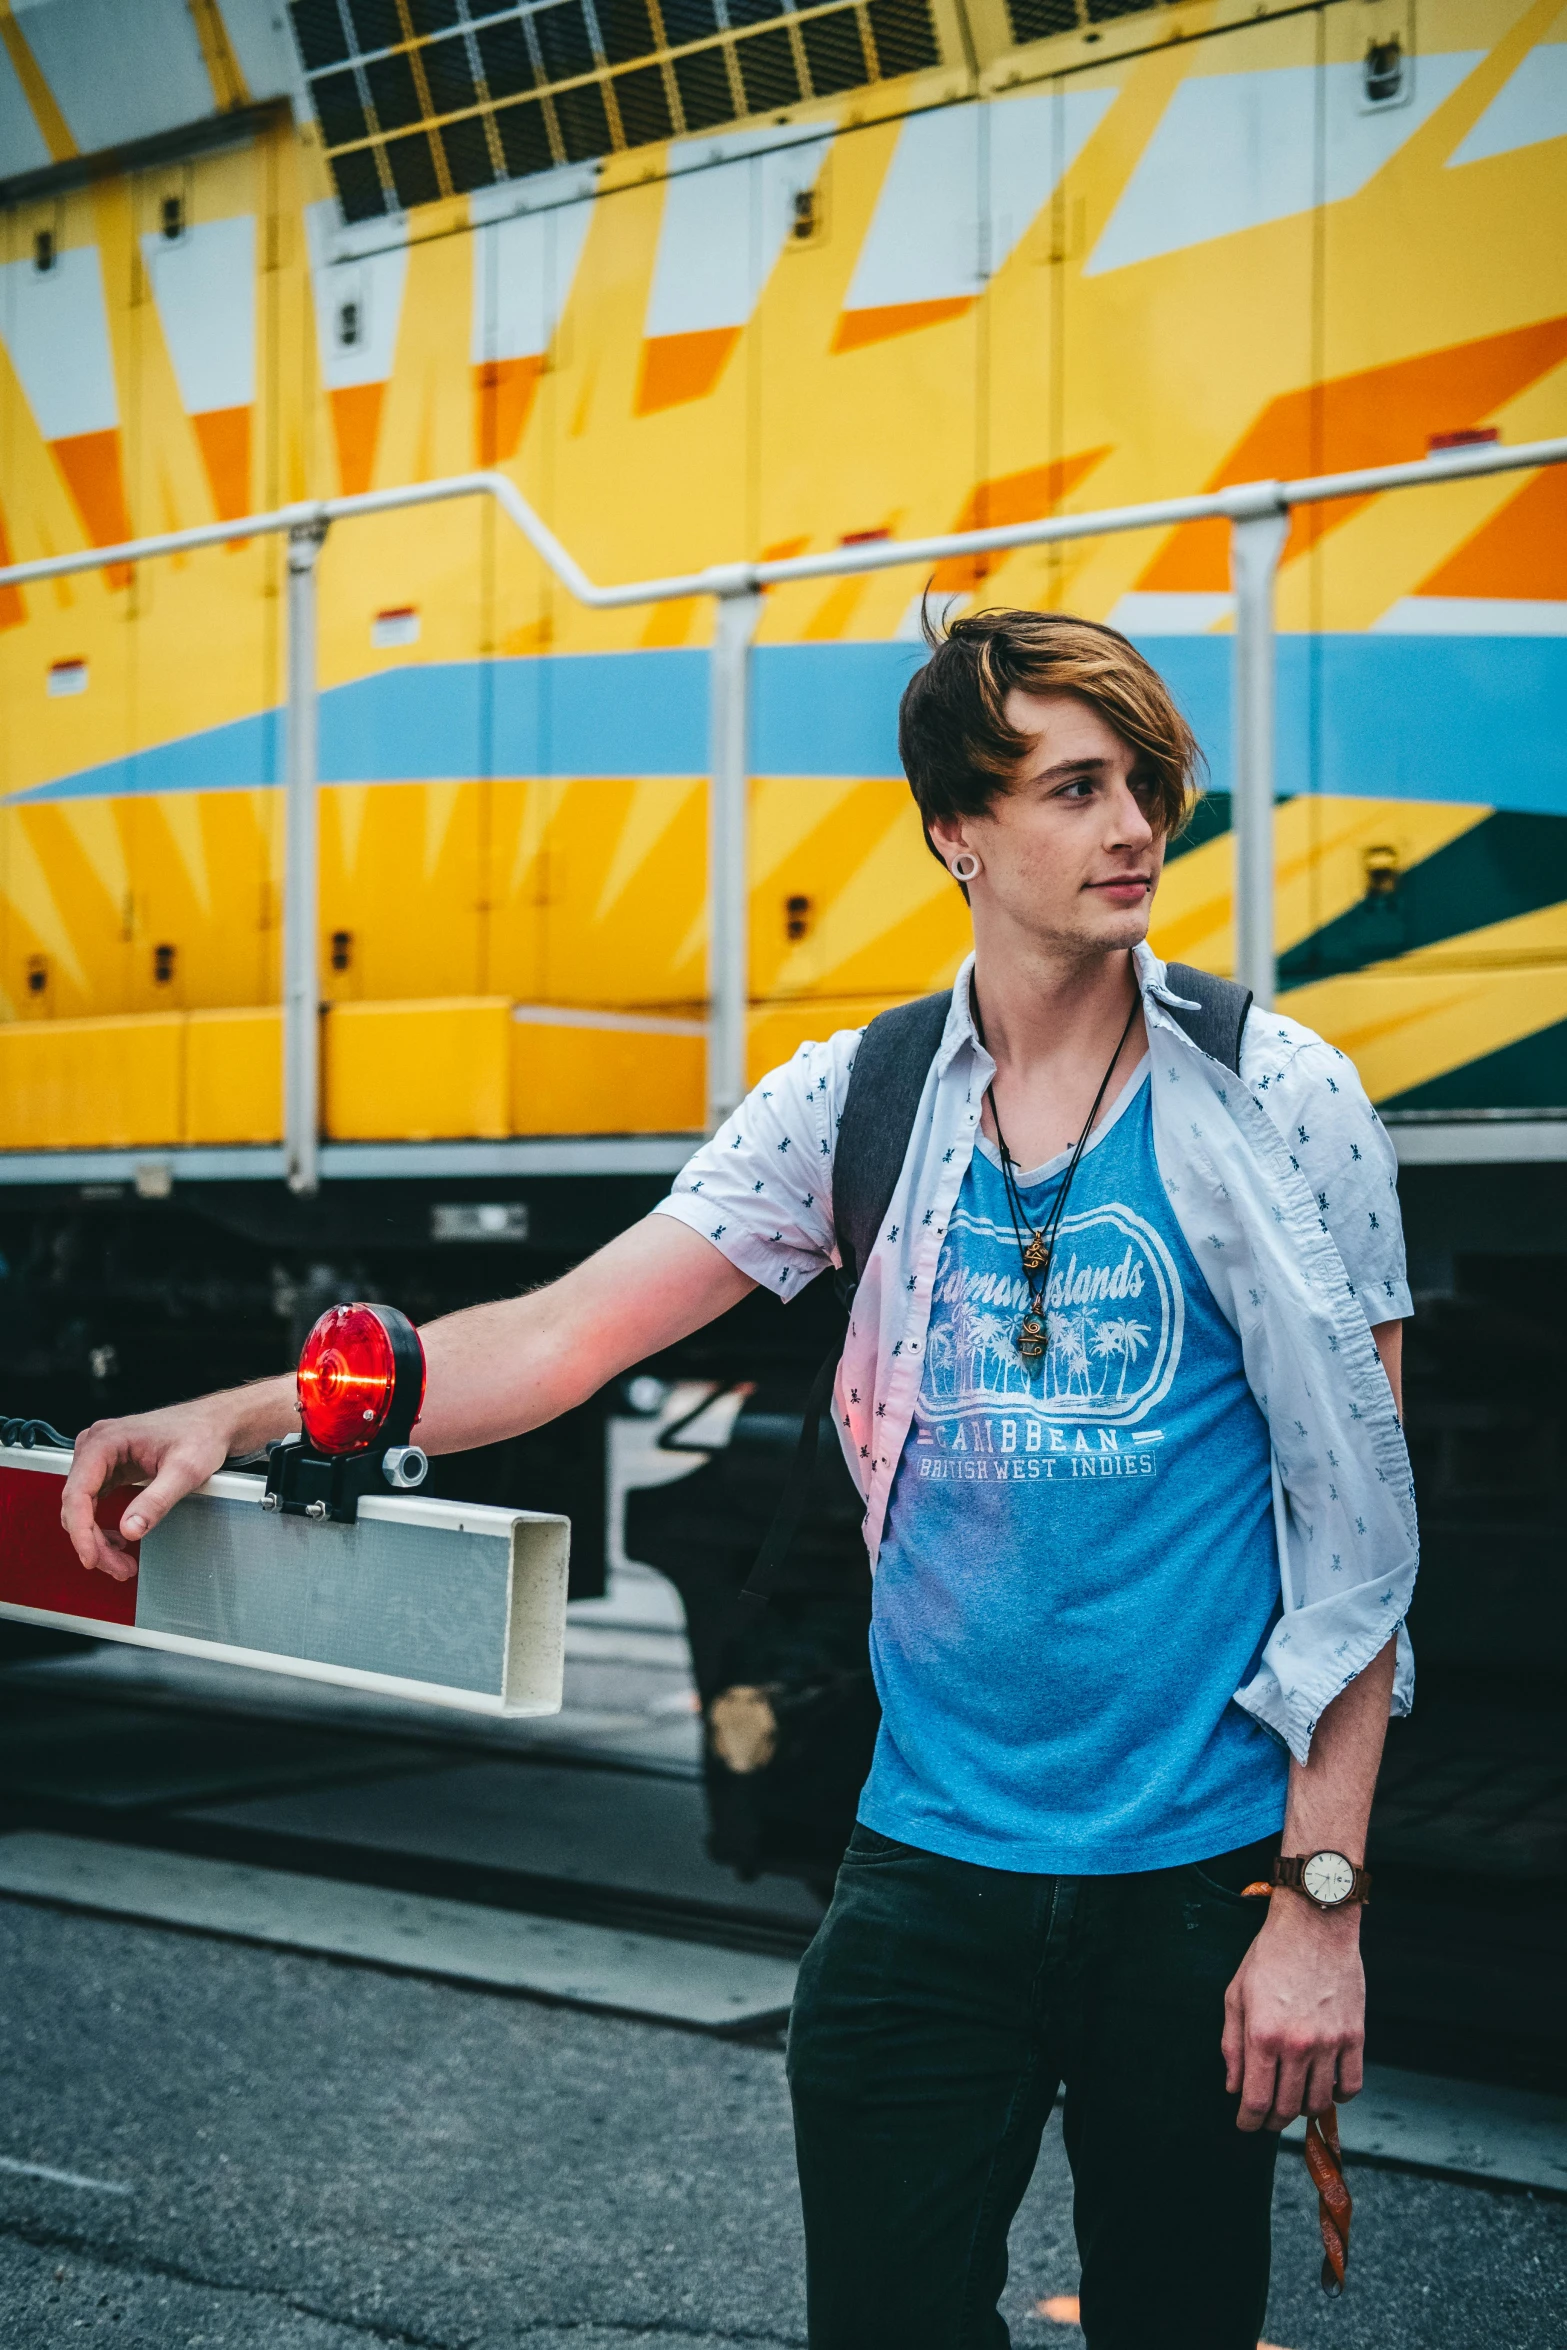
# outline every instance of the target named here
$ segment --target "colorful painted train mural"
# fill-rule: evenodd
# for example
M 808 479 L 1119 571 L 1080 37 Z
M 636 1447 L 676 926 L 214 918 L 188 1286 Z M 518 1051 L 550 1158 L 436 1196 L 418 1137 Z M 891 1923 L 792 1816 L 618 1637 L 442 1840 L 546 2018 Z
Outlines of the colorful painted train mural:
M 708 601 L 590 614 L 480 501 L 335 525 L 320 557 L 322 1186 L 289 1192 L 280 1140 L 286 552 L 238 524 L 287 501 L 501 467 L 600 582 L 1419 458 L 1454 441 L 1567 434 L 1567 9 L 1540 0 L 611 0 L 0 1 L 0 566 L 190 525 L 236 525 L 204 552 L 0 590 L 0 1403 L 62 1426 L 284 1367 L 323 1306 L 369 1296 L 427 1315 L 550 1276 L 651 1206 L 704 1119 Z M 1562 1170 L 1567 1153 L 1567 466 L 1301 510 L 1280 571 L 1276 914 L 1281 1002 L 1352 1052 L 1395 1132 L 1415 1300 L 1405 1387 L 1422 1520 L 1419 1713 L 1393 1743 L 1376 1829 L 1378 2051 L 1393 2061 L 1567 2083 L 1556 1975 L 1564 1850 L 1550 1771 L 1566 1674 Z M 1224 527 L 1203 524 L 771 591 L 753 667 L 749 1065 L 948 979 L 967 941 L 962 903 L 924 847 L 895 754 L 896 701 L 920 654 L 919 599 L 1061 606 L 1123 626 L 1172 679 L 1205 745 L 1212 785 L 1163 880 L 1154 935 L 1164 951 L 1224 972 L 1231 962 L 1230 588 Z M 542 1432 L 434 1464 L 431 1489 L 570 1514 L 573 1592 L 594 1594 L 623 1539 L 680 1587 L 703 1695 L 806 1668 L 723 1645 L 835 1308 L 823 1282 L 785 1312 L 761 1297 Z M 628 1419 L 723 1390 L 711 1461 L 623 1509 Z M 817 1560 L 853 1566 L 859 1509 L 839 1491 Z M 719 1852 L 754 1853 L 724 1808 L 738 1787 L 710 1763 Z M 820 1866 L 837 1817 L 816 1790 L 794 1825 Z
M 342 9 L 295 8 L 303 72 L 294 109 L 240 111 L 198 152 L 11 181 L 0 270 L 0 509 L 13 561 L 346 489 L 503 466 L 597 577 L 611 579 L 1412 457 L 1464 435 L 1527 440 L 1566 430 L 1567 15 L 1506 0 L 1427 0 L 1347 0 L 1308 9 L 943 9 L 872 0 L 850 89 L 807 96 L 829 18 L 810 10 L 772 21 L 794 80 L 768 113 L 708 131 L 673 110 L 692 58 L 729 57 L 725 125 L 759 89 L 745 30 L 681 49 L 675 15 L 589 18 L 588 67 L 654 39 L 662 136 L 636 145 L 630 96 L 573 163 L 566 99 L 540 97 L 530 162 L 481 68 L 565 10 Z M 600 616 L 577 609 L 505 528 L 470 506 L 340 525 L 322 557 L 324 1133 L 338 1141 L 679 1132 L 702 1123 L 706 603 Z M 1277 916 L 1284 1001 L 1355 1054 L 1384 1106 L 1447 1114 L 1567 1103 L 1567 471 L 1426 489 L 1300 514 L 1282 571 Z M 240 539 L 192 556 L 0 592 L 0 1152 L 268 1144 L 279 1135 L 281 547 Z M 758 639 L 752 854 L 752 1065 L 949 976 L 964 945 L 963 909 L 924 850 L 894 755 L 895 699 L 915 659 L 920 576 L 903 571 L 773 592 Z M 1060 605 L 1123 625 L 1174 680 L 1207 747 L 1213 789 L 1160 893 L 1157 943 L 1220 970 L 1229 959 L 1228 596 L 1223 526 L 1196 526 L 940 567 L 938 597 Z M 397 65 L 432 120 L 440 97 L 426 19 L 456 26 L 472 70 L 447 121 L 377 142 L 374 92 Z M 899 75 L 870 79 L 875 20 Z

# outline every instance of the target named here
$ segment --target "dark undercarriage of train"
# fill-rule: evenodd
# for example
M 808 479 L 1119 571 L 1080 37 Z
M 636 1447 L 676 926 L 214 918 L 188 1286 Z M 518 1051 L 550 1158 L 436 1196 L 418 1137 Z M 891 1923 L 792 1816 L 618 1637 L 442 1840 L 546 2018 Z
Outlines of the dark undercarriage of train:
M 1391 1729 L 1371 1837 L 1376 1896 L 1365 1920 L 1372 2052 L 1384 2061 L 1521 2085 L 1567 2087 L 1567 2030 L 1558 1993 L 1567 1954 L 1567 1769 L 1561 1732 L 1567 1671 L 1566 1259 L 1559 1222 L 1560 1171 L 1517 1164 L 1406 1168 L 1401 1186 L 1417 1312 L 1406 1332 L 1406 1412 L 1422 1520 L 1422 1574 L 1410 1624 L 1419 1668 L 1416 1712 Z M 129 1185 L 14 1192 L 0 1203 L 0 1409 L 76 1431 L 90 1421 L 287 1369 L 307 1328 L 326 1306 L 358 1297 L 395 1303 L 417 1320 L 547 1281 L 650 1206 L 662 1184 L 628 1176 L 335 1183 L 310 1202 L 263 1184 L 192 1185 L 150 1200 Z M 688 1477 L 629 1496 L 625 1550 L 665 1573 L 681 1593 L 703 1708 L 737 1684 L 771 1693 L 769 1760 L 739 1773 L 710 1748 L 706 1768 L 712 1853 L 744 1876 L 778 1870 L 823 1885 L 846 1835 L 877 1719 L 864 1648 L 870 1597 L 854 1494 L 829 1438 L 785 1591 L 760 1620 L 735 1603 L 794 1449 L 805 1391 L 838 1326 L 830 1285 L 820 1281 L 787 1311 L 760 1295 L 545 1431 L 433 1463 L 430 1491 L 568 1513 L 573 1521 L 572 1595 L 591 1598 L 605 1587 L 607 1427 L 681 1379 L 747 1392 L 726 1444 L 696 1452 Z M 70 1637 L 3 1625 L 0 1658 L 15 1658 Z M 449 1212 L 503 1204 L 504 1218 Z M 501 1238 L 437 1238 L 500 1228 Z

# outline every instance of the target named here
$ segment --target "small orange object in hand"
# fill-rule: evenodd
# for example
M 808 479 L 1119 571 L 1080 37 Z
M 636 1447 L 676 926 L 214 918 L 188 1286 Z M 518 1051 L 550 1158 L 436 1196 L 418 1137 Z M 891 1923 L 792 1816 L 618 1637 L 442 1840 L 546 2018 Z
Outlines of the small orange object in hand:
M 1335 2106 L 1331 2104 L 1324 2114 L 1308 2116 L 1305 2146 L 1306 2164 L 1318 2192 L 1319 2206 L 1318 2217 L 1325 2255 L 1319 2275 L 1323 2291 L 1335 2297 L 1344 2291 L 1353 2203 L 1343 2177 L 1343 2166 Z M 1274 1888 L 1270 1882 L 1254 1881 L 1243 1888 L 1242 1898 L 1271 1898 Z
M 1321 2270 L 1321 2286 L 1326 2293 L 1336 2296 L 1344 2290 L 1353 2205 L 1344 2177 L 1335 2105 L 1330 2104 L 1323 2114 L 1308 2116 L 1305 2146 L 1306 2164 L 1319 2195 L 1319 2223 L 1325 2254 Z

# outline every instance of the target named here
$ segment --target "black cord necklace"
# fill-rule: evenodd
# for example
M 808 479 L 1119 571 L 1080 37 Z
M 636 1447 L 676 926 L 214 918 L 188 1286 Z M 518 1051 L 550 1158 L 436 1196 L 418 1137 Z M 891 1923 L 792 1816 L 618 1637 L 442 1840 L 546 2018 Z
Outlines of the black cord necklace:
M 1039 1362 L 1047 1353 L 1049 1337 L 1046 1297 L 1056 1238 L 1074 1177 L 1139 1008 L 1140 992 L 1135 997 L 1116 1047 L 1076 1143 L 1047 1222 L 1042 1229 L 1033 1228 L 1024 1213 L 1014 1170 L 1015 1163 L 1002 1132 L 991 1085 L 987 1090 L 999 1148 L 1004 1185 L 1026 1285 L 1027 1305 L 1018 1325 L 1015 1342 L 1018 1354 L 1029 1363 Z

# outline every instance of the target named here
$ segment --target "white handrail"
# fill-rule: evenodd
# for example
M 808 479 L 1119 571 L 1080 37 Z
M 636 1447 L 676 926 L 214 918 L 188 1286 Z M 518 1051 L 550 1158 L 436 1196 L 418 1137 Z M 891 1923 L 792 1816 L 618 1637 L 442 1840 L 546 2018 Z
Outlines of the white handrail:
M 298 503 L 252 515 L 0 567 L 0 588 L 257 537 L 480 495 L 492 496 L 571 595 L 589 609 L 616 609 L 702 595 L 725 596 L 763 588 L 1143 529 L 1164 529 L 1208 519 L 1237 521 L 1302 505 L 1541 467 L 1567 461 L 1567 437 L 1511 446 L 1487 443 L 1441 451 L 1402 464 L 1284 482 L 1263 481 L 1185 497 L 908 540 L 873 541 L 776 561 L 713 565 L 691 573 L 607 586 L 596 585 L 506 475 L 490 469 L 377 491 Z
M 1274 995 L 1273 906 L 1275 583 L 1291 508 L 1567 463 L 1567 438 L 1506 447 L 1491 442 L 1463 446 L 1404 463 L 1288 482 L 1262 481 L 1174 499 L 908 540 L 874 541 L 776 561 L 717 565 L 684 575 L 605 586 L 594 582 L 505 474 L 487 469 L 414 485 L 298 503 L 263 513 L 0 567 L 1 588 L 267 535 L 286 534 L 291 542 L 284 1004 L 285 1154 L 290 1186 L 303 1192 L 317 1188 L 316 1009 L 318 998 L 316 703 L 314 556 L 330 524 L 474 496 L 492 497 L 565 589 L 587 609 L 613 610 L 705 595 L 719 600 L 711 654 L 707 1119 L 716 1127 L 744 1097 L 748 999 L 747 824 L 750 655 L 764 588 L 1220 518 L 1231 525 L 1231 572 L 1236 601 L 1232 664 L 1236 975 L 1265 1006 Z

